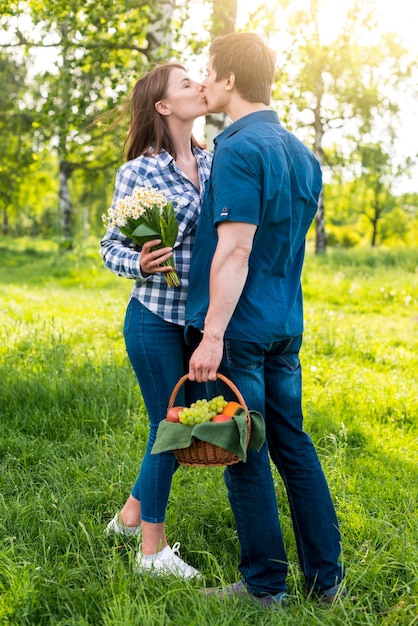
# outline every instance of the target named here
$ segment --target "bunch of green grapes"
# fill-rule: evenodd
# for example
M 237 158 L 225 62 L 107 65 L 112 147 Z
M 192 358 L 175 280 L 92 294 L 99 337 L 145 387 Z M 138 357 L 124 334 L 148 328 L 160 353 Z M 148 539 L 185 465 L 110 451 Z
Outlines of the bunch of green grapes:
M 196 424 L 210 421 L 215 415 L 222 412 L 227 403 L 222 395 L 220 395 L 210 400 L 202 399 L 198 400 L 190 405 L 190 407 L 185 407 L 179 414 L 179 421 L 183 424 L 194 426 Z

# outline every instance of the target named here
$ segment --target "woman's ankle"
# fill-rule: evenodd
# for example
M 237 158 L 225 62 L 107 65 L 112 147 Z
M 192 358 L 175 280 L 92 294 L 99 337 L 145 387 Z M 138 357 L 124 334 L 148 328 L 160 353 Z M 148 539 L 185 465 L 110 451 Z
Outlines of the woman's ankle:
M 119 514 L 119 520 L 121 524 L 127 527 L 136 527 L 141 525 L 141 511 L 140 502 L 130 495 L 127 500 L 125 504 L 121 510 Z
M 149 556 L 157 554 L 163 550 L 168 545 L 165 533 L 165 527 L 164 523 L 158 523 L 142 522 L 142 540 L 141 551 L 145 556 Z
M 123 514 L 119 513 L 118 518 L 121 525 L 128 528 L 135 528 L 141 525 L 140 521 L 138 524 L 137 520 L 137 517 L 130 518 L 125 515 L 127 514 Z

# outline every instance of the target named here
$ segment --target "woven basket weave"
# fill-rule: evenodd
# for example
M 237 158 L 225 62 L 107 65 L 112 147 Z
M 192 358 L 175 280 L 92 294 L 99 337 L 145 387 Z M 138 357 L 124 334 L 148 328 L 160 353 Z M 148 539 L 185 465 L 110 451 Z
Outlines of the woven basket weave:
M 203 466 L 210 467 L 230 465 L 240 462 L 240 458 L 229 451 L 213 444 L 196 439 L 194 439 L 188 448 L 177 449 L 173 451 L 179 463 L 188 466 Z M 238 389 L 233 382 L 223 375 L 218 373 L 216 377 L 225 382 L 230 389 L 234 392 L 240 405 L 246 410 L 247 418 L 247 435 L 246 440 L 247 448 L 250 439 L 251 429 L 251 420 L 248 409 L 243 397 Z M 178 392 L 180 388 L 188 379 L 187 373 L 178 382 L 175 386 L 170 397 L 167 410 L 173 407 Z

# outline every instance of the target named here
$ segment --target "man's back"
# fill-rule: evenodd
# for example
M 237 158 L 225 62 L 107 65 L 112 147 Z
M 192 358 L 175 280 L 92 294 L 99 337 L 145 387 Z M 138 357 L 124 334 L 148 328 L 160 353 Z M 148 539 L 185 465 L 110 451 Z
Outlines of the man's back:
M 188 312 L 193 315 L 196 280 L 202 281 L 202 268 L 209 266 L 205 261 L 206 253 L 216 245 L 216 232 L 212 225 L 227 221 L 251 223 L 257 226 L 250 258 L 248 277 L 241 296 L 225 334 L 227 338 L 246 338 L 250 341 L 272 341 L 282 337 L 299 335 L 303 329 L 302 302 L 300 280 L 304 256 L 304 240 L 317 208 L 317 202 L 322 184 L 321 171 L 317 160 L 311 151 L 280 124 L 276 112 L 262 111 L 245 116 L 233 124 L 218 137 L 210 182 L 207 191 L 207 202 L 212 211 L 203 210 L 197 236 L 192 267 L 198 268 L 199 276 L 192 270 Z M 209 232 L 212 238 L 211 246 L 207 242 Z

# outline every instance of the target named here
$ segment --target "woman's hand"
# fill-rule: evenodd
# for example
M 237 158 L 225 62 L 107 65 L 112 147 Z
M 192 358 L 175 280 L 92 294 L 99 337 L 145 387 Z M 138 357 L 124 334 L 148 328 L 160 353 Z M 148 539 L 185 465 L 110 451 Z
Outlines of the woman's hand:
M 140 258 L 140 267 L 142 275 L 154 274 L 159 272 L 166 273 L 172 270 L 173 268 L 169 266 L 161 266 L 161 263 L 169 259 L 172 254 L 172 247 L 166 247 L 156 250 L 152 250 L 153 247 L 160 244 L 162 240 L 156 239 L 148 242 L 142 246 Z

